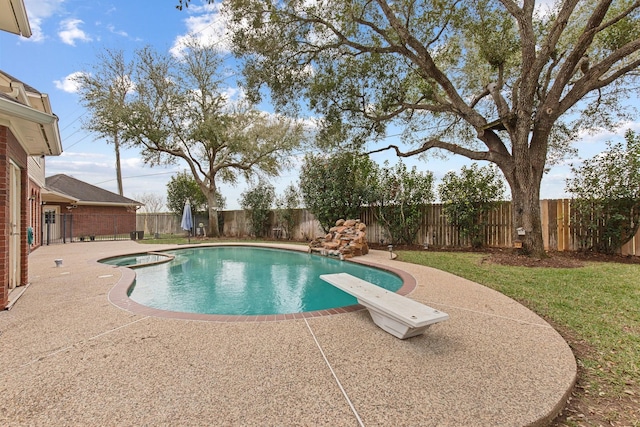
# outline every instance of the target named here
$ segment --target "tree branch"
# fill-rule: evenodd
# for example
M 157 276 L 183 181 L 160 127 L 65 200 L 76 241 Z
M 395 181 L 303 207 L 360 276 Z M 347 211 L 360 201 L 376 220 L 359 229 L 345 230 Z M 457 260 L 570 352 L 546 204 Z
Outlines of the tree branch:
M 491 161 L 501 165 L 503 159 L 500 154 L 491 151 L 477 151 L 465 148 L 456 144 L 449 143 L 438 139 L 429 139 L 422 144 L 419 148 L 406 152 L 401 151 L 397 145 L 391 144 L 386 147 L 374 150 L 368 151 L 368 155 L 393 149 L 398 157 L 411 157 L 425 152 L 433 148 L 442 149 L 454 154 L 462 155 L 472 160 L 487 161 Z
M 400 53 L 416 64 L 419 72 L 424 79 L 434 79 L 444 91 L 453 106 L 460 115 L 474 127 L 479 128 L 486 124 L 486 120 L 474 110 L 467 105 L 447 76 L 438 68 L 425 46 L 420 43 L 398 19 L 389 5 L 386 0 L 376 0 L 390 24 L 405 45 L 410 46 L 413 51 L 406 47 L 400 48 Z

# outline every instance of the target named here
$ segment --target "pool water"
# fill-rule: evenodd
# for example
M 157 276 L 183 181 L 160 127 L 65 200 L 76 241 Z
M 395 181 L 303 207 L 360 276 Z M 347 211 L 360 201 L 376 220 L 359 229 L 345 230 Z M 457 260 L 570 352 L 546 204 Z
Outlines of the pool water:
M 345 272 L 395 292 L 402 287 L 402 280 L 395 274 L 382 270 L 357 264 L 300 252 L 265 248 L 236 246 L 181 249 L 165 253 L 176 256 L 171 262 L 137 268 L 135 284 L 129 289 L 129 297 L 140 304 L 158 309 L 194 313 L 232 315 L 263 315 L 295 313 L 341 307 L 356 304 L 356 299 L 320 279 L 321 274 Z
M 108 258 L 100 261 L 104 263 L 117 266 L 125 266 L 133 268 L 143 266 L 150 264 L 155 264 L 169 261 L 173 259 L 173 256 L 171 256 L 159 253 L 147 253 L 145 254 L 138 254 L 129 256 Z

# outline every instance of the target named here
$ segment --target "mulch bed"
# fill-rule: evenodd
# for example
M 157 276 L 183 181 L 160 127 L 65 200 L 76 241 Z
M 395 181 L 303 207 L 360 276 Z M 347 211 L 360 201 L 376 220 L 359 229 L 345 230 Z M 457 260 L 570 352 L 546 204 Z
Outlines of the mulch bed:
M 504 265 L 530 267 L 559 268 L 578 268 L 583 266 L 589 262 L 610 262 L 630 264 L 640 264 L 640 257 L 636 256 L 609 255 L 586 251 L 582 252 L 549 252 L 545 258 L 537 258 L 519 254 L 516 250 L 499 248 L 488 248 L 476 249 L 468 247 L 458 248 L 444 248 L 431 246 L 427 249 L 420 245 L 394 245 L 393 250 L 441 252 L 467 252 L 485 254 L 484 262 Z M 388 250 L 388 245 L 370 244 L 371 249 Z

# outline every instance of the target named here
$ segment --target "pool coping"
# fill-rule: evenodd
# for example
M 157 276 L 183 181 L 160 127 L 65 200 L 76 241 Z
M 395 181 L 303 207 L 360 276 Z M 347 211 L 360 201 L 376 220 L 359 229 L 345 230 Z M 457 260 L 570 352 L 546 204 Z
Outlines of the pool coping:
M 128 292 L 136 277 L 135 269 L 144 265 L 128 266 L 120 266 L 112 265 L 122 271 L 122 276 L 108 293 L 108 299 L 112 305 L 134 314 L 164 318 L 210 322 L 267 322 L 293 320 L 349 313 L 365 309 L 365 307 L 359 304 L 320 310 L 296 313 L 265 315 L 230 315 L 181 312 L 159 309 L 143 305 L 134 301 L 128 296 Z M 375 263 L 359 258 L 349 258 L 340 262 L 350 262 L 390 272 L 400 277 L 404 284 L 395 293 L 405 296 L 411 293 L 416 287 L 416 279 L 409 273 L 400 269 Z M 250 244 L 233 244 L 219 243 L 221 244 L 192 245 L 184 247 L 167 249 L 162 251 L 153 251 L 158 254 L 168 251 L 183 249 L 209 247 L 251 247 L 270 248 L 295 252 L 308 252 L 307 248 L 303 246 L 298 249 L 278 245 Z M 133 254 L 122 254 L 122 256 L 137 255 Z M 101 259 L 94 261 L 99 263 Z M 315 254 L 311 254 L 315 256 L 322 256 Z

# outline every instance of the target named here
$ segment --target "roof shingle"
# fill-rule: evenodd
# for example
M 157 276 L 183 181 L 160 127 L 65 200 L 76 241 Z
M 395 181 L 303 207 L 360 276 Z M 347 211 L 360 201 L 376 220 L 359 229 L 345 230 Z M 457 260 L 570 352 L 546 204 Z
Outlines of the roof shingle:
M 81 202 L 107 203 L 111 204 L 134 205 L 144 205 L 137 201 L 133 200 L 84 182 L 64 174 L 58 174 L 46 178 L 46 188 L 71 196 Z

